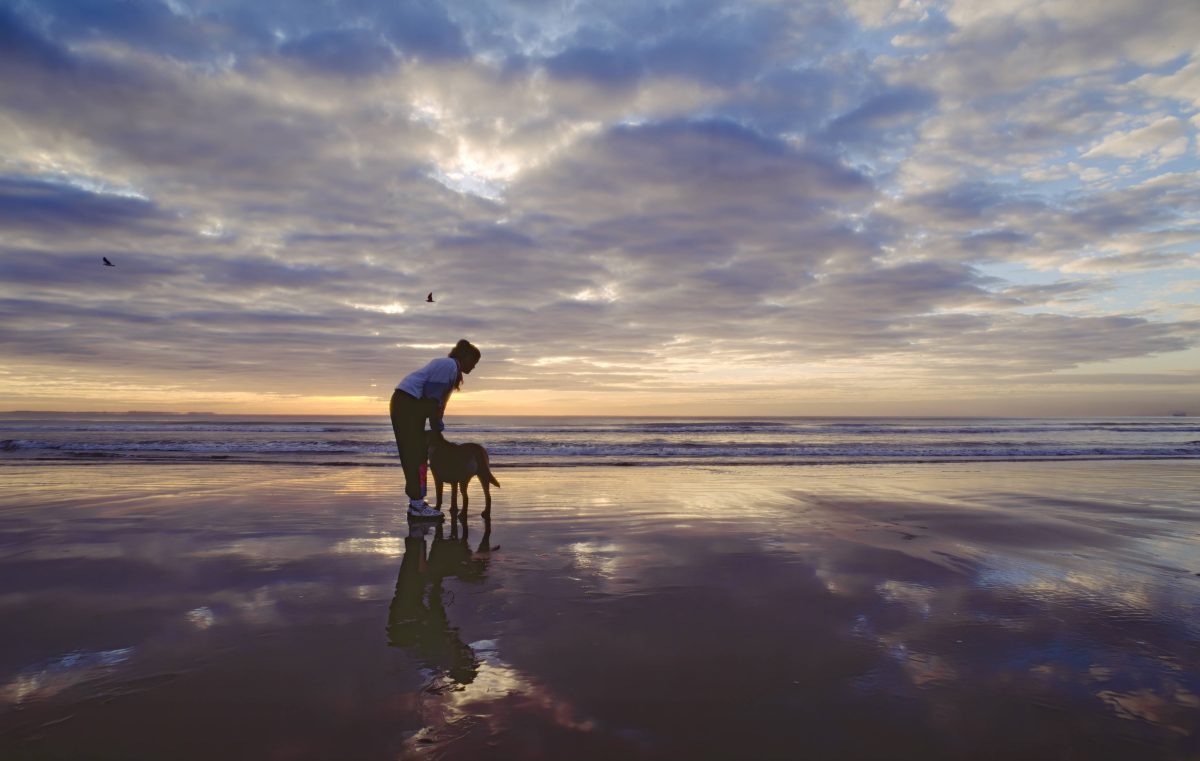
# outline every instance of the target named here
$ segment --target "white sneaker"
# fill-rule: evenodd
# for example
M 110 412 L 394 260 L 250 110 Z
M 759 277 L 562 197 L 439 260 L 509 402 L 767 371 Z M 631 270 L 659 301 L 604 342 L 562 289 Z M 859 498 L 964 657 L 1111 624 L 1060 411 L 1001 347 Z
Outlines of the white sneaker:
M 408 516 L 411 518 L 434 519 L 440 519 L 444 518 L 443 513 L 423 501 L 417 504 L 410 503 L 408 510 Z

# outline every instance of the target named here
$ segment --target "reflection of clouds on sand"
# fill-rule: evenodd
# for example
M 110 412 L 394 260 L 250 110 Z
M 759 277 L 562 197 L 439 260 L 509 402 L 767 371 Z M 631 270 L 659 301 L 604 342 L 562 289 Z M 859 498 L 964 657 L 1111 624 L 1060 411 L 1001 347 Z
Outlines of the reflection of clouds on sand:
M 126 556 L 128 550 L 116 542 L 73 542 L 33 547 L 23 551 L 24 558 L 45 561 L 81 558 L 99 560 L 119 558 Z M 0 557 L 5 557 L 4 553 L 0 550 Z
M 1117 716 L 1123 719 L 1142 720 L 1154 725 L 1164 727 L 1174 732 L 1185 735 L 1190 732 L 1187 719 L 1190 713 L 1194 719 L 1194 712 L 1200 708 L 1200 697 L 1175 681 L 1164 686 L 1165 689 L 1155 690 L 1144 688 L 1131 692 L 1123 693 L 1106 690 L 1097 693 L 1099 697 L 1112 707 Z
M 212 622 L 209 626 L 217 623 L 258 626 L 263 626 L 284 623 L 284 618 L 280 614 L 278 607 L 278 600 L 290 591 L 284 588 L 292 585 L 271 585 L 244 592 L 223 591 L 213 596 L 208 607 Z
M 1021 695 L 1037 696 L 1038 705 L 1051 710 L 1087 715 L 1094 712 L 1097 700 L 1118 718 L 1165 728 L 1184 737 L 1194 732 L 1199 701 L 1196 694 L 1195 675 L 1173 673 L 1172 665 L 1157 658 L 1127 653 L 1122 643 L 1052 631 L 1037 625 L 993 627 L 976 623 L 963 626 L 953 622 L 940 622 L 928 627 L 910 626 L 894 631 L 872 633 L 859 626 L 855 633 L 875 640 L 893 669 L 880 662 L 870 675 L 870 689 L 919 700 L 931 717 L 965 716 L 981 701 L 1008 701 Z
M 45 699 L 90 680 L 109 674 L 118 666 L 130 659 L 135 651 L 133 647 L 93 652 L 75 652 L 64 655 L 49 662 L 25 669 L 0 688 L 0 693 L 8 705 L 19 705 L 27 701 Z
M 373 600 L 384 599 L 387 595 L 391 593 L 391 588 L 386 585 L 380 584 L 372 585 L 357 585 L 350 590 L 350 595 L 353 599 L 360 600 Z
M 318 555 L 328 551 L 328 543 L 320 537 L 308 535 L 289 536 L 271 535 L 272 536 L 239 538 L 190 553 L 196 558 L 218 558 L 232 556 L 241 557 L 253 562 L 256 567 L 266 570 L 276 569 L 286 564 Z
M 541 725 L 550 725 L 575 733 L 588 733 L 596 728 L 595 720 L 578 718 L 570 702 L 508 664 L 500 657 L 498 643 L 493 640 L 481 640 L 469 644 L 479 658 L 478 673 L 470 684 L 459 684 L 441 674 L 434 675 L 422 690 L 420 705 L 423 727 L 406 740 L 407 753 L 439 755 L 445 751 L 445 743 L 454 742 L 467 746 L 481 744 L 509 729 L 511 717 L 518 714 L 533 718 Z M 466 754 L 466 748 L 458 747 L 460 754 Z
M 1188 672 L 1172 658 L 1145 654 L 1111 653 L 1108 665 L 1094 664 L 1080 670 L 1073 661 L 1061 660 L 1039 664 L 1030 669 L 1043 690 L 1065 690 L 1080 685 L 1085 693 L 1101 701 L 1116 718 L 1161 727 L 1181 735 L 1187 735 L 1196 730 L 1196 720 L 1200 713 L 1200 702 L 1194 672 Z M 1192 685 L 1184 683 L 1190 678 Z
M 513 743 L 514 727 L 536 725 L 539 744 L 549 730 L 577 737 L 591 735 L 597 723 L 578 716 L 570 700 L 503 659 L 498 639 L 482 639 L 466 643 L 448 608 L 463 584 L 478 584 L 485 578 L 492 551 L 490 519 L 485 519 L 482 539 L 473 551 L 465 527 L 460 537 L 458 522 L 451 522 L 449 537 L 444 536 L 444 526 L 414 525 L 406 541 L 388 621 L 388 644 L 404 649 L 418 660 L 425 682 L 418 695 L 421 728 L 406 738 L 403 756 L 433 755 L 443 757 L 452 752 L 455 757 L 491 757 L 493 740 L 501 736 Z M 606 579 L 613 571 L 622 546 L 608 541 L 584 541 L 567 544 L 563 549 L 572 559 L 572 566 L 592 578 Z M 510 747 L 509 755 L 520 758 Z
M 616 577 L 619 569 L 622 555 L 620 545 L 607 541 L 587 541 L 573 543 L 566 548 L 566 552 L 571 556 L 576 567 L 580 570 L 588 573 L 600 579 L 611 580 Z
M 185 614 L 186 619 L 198 629 L 208 629 L 217 626 L 285 626 L 295 623 L 295 611 L 285 612 L 281 609 L 281 604 L 296 603 L 308 608 L 354 596 L 350 592 L 318 582 L 280 582 L 245 590 L 226 589 L 215 592 L 207 597 L 203 606 L 189 611 Z
M 935 654 L 919 652 L 911 650 L 901 642 L 892 647 L 888 651 L 901 665 L 907 675 L 916 687 L 921 688 L 942 685 L 958 678 L 958 672 L 944 657 Z
M 334 545 L 332 552 L 339 554 L 372 554 L 392 558 L 398 558 L 402 556 L 404 551 L 404 543 L 402 538 L 394 535 L 383 535 L 371 537 L 359 537 L 343 540 Z
M 987 701 L 1000 705 L 1017 695 L 1036 696 L 1037 705 L 1072 716 L 1105 716 L 1130 722 L 1129 737 L 1161 737 L 1160 728 L 1182 737 L 1197 732 L 1199 674 L 1181 661 L 1200 633 L 1199 599 L 1189 569 L 1196 561 L 1190 537 L 1195 519 L 1185 491 L 1132 495 L 1107 482 L 1107 473 L 1069 483 L 1048 484 L 1032 466 L 1010 482 L 989 484 L 972 475 L 965 490 L 954 488 L 962 476 L 925 469 L 926 483 L 911 474 L 904 484 L 849 483 L 834 491 L 819 485 L 796 495 L 817 512 L 807 524 L 828 537 L 824 547 L 814 551 L 795 541 L 790 550 L 811 559 L 815 576 L 828 592 L 852 605 L 857 612 L 845 625 L 853 636 L 876 645 L 880 658 L 861 686 L 918 702 L 934 723 L 959 722 Z
M 1185 713 L 1199 688 L 1194 670 L 1180 673 L 1164 654 L 1187 652 L 1197 598 L 1190 577 L 1179 581 L 1177 569 L 1195 561 L 1181 556 L 1190 513 L 1178 494 L 1132 495 L 1119 478 L 1089 467 L 1067 472 L 1037 465 L 1004 468 L 953 467 L 806 468 L 794 479 L 773 481 L 773 471 L 738 470 L 736 517 L 721 509 L 723 469 L 689 471 L 664 490 L 662 480 L 631 472 L 616 485 L 586 472 L 572 475 L 561 494 L 536 496 L 521 517 L 539 536 L 562 539 L 535 567 L 546 575 L 505 578 L 507 593 L 538 602 L 546 611 L 522 610 L 560 644 L 562 659 L 585 642 L 591 656 L 606 663 L 620 657 L 653 693 L 669 700 L 682 677 L 661 662 L 640 660 L 640 648 L 671 640 L 673 657 L 689 648 L 665 632 L 700 623 L 701 613 L 677 606 L 687 599 L 740 618 L 743 631 L 755 619 L 742 604 L 757 598 L 785 600 L 813 625 L 792 622 L 790 610 L 755 632 L 754 641 L 767 650 L 788 631 L 832 658 L 835 641 L 822 641 L 821 624 L 840 622 L 842 636 L 867 646 L 874 657 L 852 681 L 861 695 L 887 702 L 899 699 L 932 725 L 956 731 L 1000 710 L 997 726 L 1030 720 L 1013 707 L 1036 698 L 1038 710 L 1111 723 L 1120 705 L 1134 738 Z M 579 682 L 606 678 L 585 662 L 563 666 L 551 686 L 571 697 Z M 567 620 L 590 609 L 577 600 L 602 591 L 605 636 Z M 546 657 L 514 639 L 509 658 L 523 667 Z M 629 510 L 600 504 L 595 498 L 598 491 L 627 495 Z M 751 674 L 757 655 L 742 653 L 737 669 Z M 801 659 L 800 675 L 820 668 Z M 811 591 L 805 586 L 805 569 L 820 589 Z
M 982 546 L 967 549 L 978 559 L 955 574 L 908 553 L 911 543 L 901 539 L 889 550 L 869 542 L 824 552 L 813 569 L 828 591 L 851 602 L 859 611 L 848 629 L 857 637 L 876 643 L 883 658 L 869 678 L 873 687 L 908 697 L 918 690 L 933 716 L 957 715 L 968 690 L 980 695 L 1036 694 L 1040 704 L 1061 710 L 1093 710 L 1097 700 L 1117 717 L 1186 734 L 1195 730 L 1197 674 L 1180 665 L 1177 653 L 1186 652 L 1191 641 L 1188 594 L 1157 573 L 1080 558 L 1071 553 L 1051 554 L 1040 560 L 997 554 Z M 900 577 L 879 581 L 875 570 L 887 567 Z
M 211 609 L 207 606 L 202 606 L 187 612 L 186 616 L 187 620 L 199 629 L 207 629 L 213 626 L 216 619 Z
M 929 759 L 968 757 L 964 749 L 994 748 L 996 758 L 1057 757 L 1110 758 L 1181 758 L 1200 735 L 1200 678 L 1194 664 L 1200 585 L 1185 546 L 1195 536 L 1194 490 L 1147 497 L 1171 473 L 1193 485 L 1197 476 L 1180 465 L 1121 465 L 1134 486 L 1115 491 L 1101 482 L 1114 464 L 1056 466 L 785 468 L 511 469 L 494 519 L 505 549 L 496 553 L 475 515 L 469 542 L 449 524 L 406 533 L 390 502 L 396 474 L 365 469 L 333 478 L 321 472 L 293 505 L 252 491 L 220 513 L 182 501 L 122 522 L 101 504 L 84 517 L 30 525 L 24 547 L 48 549 L 35 564 L 17 552 L 5 558 L 4 613 L 19 634 L 0 679 L 0 699 L 25 701 L 7 716 L 11 725 L 76 714 L 60 737 L 100 735 L 108 726 L 79 730 L 98 711 L 78 710 L 121 690 L 142 695 L 111 707 L 134 735 L 158 707 L 169 725 L 177 704 L 199 706 L 188 719 L 224 741 L 248 704 L 288 717 L 290 741 L 312 744 L 311 757 L 565 758 L 772 757 L 783 746 L 827 758 L 883 758 L 895 747 Z M 357 510 L 329 504 L 328 491 L 343 477 L 376 485 L 377 504 Z M 326 741 L 368 749 L 339 756 Z M 1108 750 L 1113 738 L 1136 749 L 1130 755 Z M 172 682 L 145 682 L 169 671 L 183 676 Z M 364 729 L 356 740 L 344 739 L 347 726 Z
M 894 580 L 888 580 L 877 585 L 876 590 L 882 598 L 890 602 L 898 602 L 909 606 L 923 617 L 929 616 L 935 591 L 928 586 Z
M 1027 561 L 1016 563 L 1004 558 L 990 558 L 988 567 L 980 570 L 977 580 L 978 585 L 1017 591 L 1031 599 L 1070 604 L 1083 600 L 1104 606 L 1113 614 L 1130 619 L 1143 618 L 1148 620 L 1164 614 L 1164 595 L 1170 595 L 1170 587 L 1158 579 L 1101 563 L 1090 563 L 1086 570 L 1060 567 L 1052 564 Z

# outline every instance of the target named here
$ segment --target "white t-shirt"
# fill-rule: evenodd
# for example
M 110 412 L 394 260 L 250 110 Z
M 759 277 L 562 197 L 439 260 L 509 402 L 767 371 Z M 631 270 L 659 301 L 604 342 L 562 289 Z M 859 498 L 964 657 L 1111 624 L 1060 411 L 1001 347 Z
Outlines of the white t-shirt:
M 444 403 L 458 378 L 459 368 L 456 360 L 449 357 L 443 357 L 431 361 L 424 367 L 408 375 L 395 387 L 417 399 L 426 398 L 434 398 Z

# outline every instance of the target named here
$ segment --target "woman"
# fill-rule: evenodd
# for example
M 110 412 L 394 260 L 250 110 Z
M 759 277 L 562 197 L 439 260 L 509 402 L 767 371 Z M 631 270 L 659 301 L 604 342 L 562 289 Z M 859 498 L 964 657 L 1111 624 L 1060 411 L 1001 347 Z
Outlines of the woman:
M 447 402 L 453 391 L 460 388 L 465 374 L 469 374 L 476 366 L 482 353 L 466 339 L 461 339 L 445 358 L 435 359 L 421 369 L 408 375 L 397 386 L 390 401 L 390 415 L 405 478 L 405 490 L 409 500 L 408 516 L 412 518 L 443 518 L 442 512 L 426 503 L 421 493 L 420 468 L 427 458 L 425 431 L 425 420 L 430 420 L 430 430 L 440 432 L 444 430 L 443 416 Z

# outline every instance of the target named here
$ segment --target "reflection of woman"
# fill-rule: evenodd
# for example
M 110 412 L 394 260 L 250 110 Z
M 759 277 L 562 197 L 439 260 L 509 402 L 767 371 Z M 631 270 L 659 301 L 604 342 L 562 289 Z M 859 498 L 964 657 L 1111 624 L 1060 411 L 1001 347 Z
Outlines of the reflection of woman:
M 426 537 L 434 527 L 430 524 L 414 524 L 405 542 L 405 550 L 397 579 L 395 596 L 390 606 L 387 630 L 389 645 L 412 649 L 426 665 L 448 675 L 451 679 L 460 684 L 468 684 L 474 681 L 478 670 L 478 662 L 472 649 L 460 639 L 458 629 L 450 625 L 445 609 L 443 579 L 450 576 L 479 581 L 483 576 L 487 561 L 473 556 L 467 544 L 467 532 L 464 524 L 462 538 L 457 537 L 457 521 L 449 539 L 443 538 L 442 525 L 437 525 L 432 550 L 427 551 Z M 485 519 L 484 543 L 490 540 L 490 519 Z M 427 600 L 425 593 L 427 583 L 429 588 Z
M 425 420 L 429 419 L 431 431 L 444 431 L 443 415 L 450 395 L 461 386 L 464 374 L 469 374 L 479 362 L 481 351 L 465 339 L 461 339 L 453 348 L 447 357 L 433 360 L 421 369 L 409 374 L 397 386 L 390 400 L 390 416 L 405 478 L 405 490 L 409 500 L 408 515 L 414 518 L 443 518 L 441 511 L 428 505 L 422 497 L 420 480 L 420 466 L 426 462 Z

